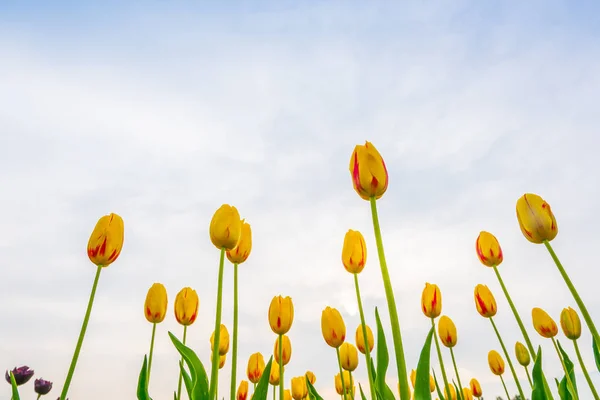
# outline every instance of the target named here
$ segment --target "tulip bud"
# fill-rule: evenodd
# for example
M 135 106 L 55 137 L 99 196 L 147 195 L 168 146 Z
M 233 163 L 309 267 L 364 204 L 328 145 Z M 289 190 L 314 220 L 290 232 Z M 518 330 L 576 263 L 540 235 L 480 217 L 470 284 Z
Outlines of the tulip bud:
M 309 382 L 313 385 L 314 385 L 316 381 L 316 377 L 314 373 L 310 371 L 308 371 L 305 373 L 305 377 L 308 378 Z
M 148 322 L 153 323 L 159 323 L 163 321 L 165 317 L 168 303 L 167 293 L 165 287 L 160 283 L 154 283 L 150 288 L 147 293 L 144 309 L 145 311 L 145 316 Z
M 366 354 L 366 350 L 362 328 L 362 325 L 359 325 L 356 330 L 355 339 L 358 350 L 363 354 Z M 370 353 L 374 347 L 374 339 L 373 334 L 369 326 L 365 325 L 367 333 L 367 340 Z
M 442 316 L 438 323 L 438 333 L 441 341 L 446 347 L 451 348 L 455 346 L 457 342 L 457 333 L 456 326 L 450 318 L 446 316 Z
M 437 285 L 427 283 L 422 293 L 421 303 L 422 305 L 422 310 L 425 315 L 430 318 L 436 318 L 440 315 L 442 306 L 442 298 L 440 290 Z
M 337 393 L 341 395 L 343 394 L 343 386 L 346 390 L 346 394 L 349 394 L 353 392 L 351 378 L 350 373 L 347 371 L 343 371 L 343 375 L 344 383 L 342 386 L 342 380 L 340 374 L 336 374 L 335 379 L 335 385 Z
M 553 319 L 542 309 L 537 307 L 532 309 L 532 319 L 535 330 L 542 336 L 546 338 L 552 338 L 557 335 L 558 331 L 557 325 Z
M 177 295 L 175 300 L 174 309 L 177 322 L 185 326 L 193 324 L 197 317 L 199 301 L 196 291 L 188 287 L 184 287 Z
M 572 340 L 577 340 L 581 335 L 581 322 L 575 310 L 570 307 L 563 309 L 560 316 L 560 322 L 562 330 L 566 337 Z
M 524 195 L 517 201 L 516 210 L 517 216 L 521 231 L 528 241 L 533 243 L 540 244 L 544 241 L 551 241 L 557 236 L 558 230 L 556 220 L 551 210 L 550 205 L 545 202 L 539 195 L 529 193 Z
M 11 372 L 13 373 L 15 381 L 18 386 L 22 385 L 28 382 L 34 374 L 34 370 L 30 370 L 28 366 L 24 366 L 17 368 L 16 366 Z M 11 384 L 11 381 L 8 369 L 5 373 L 5 378 L 8 383 Z
M 238 210 L 233 206 L 224 203 L 215 213 L 212 218 L 209 229 L 210 238 L 212 243 L 219 249 L 232 250 L 237 246 L 241 236 L 242 222 Z
M 307 389 L 306 380 L 304 376 L 296 377 L 291 379 L 291 392 L 293 400 L 301 400 L 306 397 L 308 393 Z
M 473 378 L 472 378 L 470 382 L 470 389 L 474 397 L 481 397 L 482 395 L 482 390 L 480 385 L 477 379 Z
M 462 399 L 463 400 L 473 400 L 473 396 L 471 391 L 470 389 L 465 387 L 465 388 L 462 389 L 463 394 Z
M 290 361 L 292 352 L 291 341 L 287 335 L 282 335 L 282 355 L 283 365 L 287 365 Z M 281 363 L 279 356 L 279 337 L 275 338 L 274 351 L 274 358 L 276 362 Z
M 526 347 L 522 343 L 517 341 L 515 345 L 515 351 L 516 357 L 520 365 L 524 366 L 522 367 L 527 367 L 530 363 L 530 355 Z
M 226 360 L 226 354 L 224 354 L 219 356 L 219 365 L 218 369 L 222 369 L 224 367 Z M 213 353 L 211 350 L 211 359 L 210 357 L 211 361 L 213 357 Z
M 339 347 L 340 355 L 341 365 L 343 369 L 352 372 L 357 368 L 358 364 L 358 352 L 355 346 L 350 343 L 345 342 Z
M 226 355 L 229 349 L 229 345 L 230 337 L 227 329 L 225 325 L 221 323 L 220 330 L 219 347 L 218 351 L 220 356 Z M 214 337 L 215 333 L 213 332 L 210 339 L 211 347 L 211 351 L 214 351 Z
M 457 395 L 455 387 L 451 384 L 449 384 L 444 390 L 444 398 L 447 400 L 457 400 Z M 448 393 L 448 389 L 449 391 L 451 393 Z
M 240 383 L 237 391 L 236 400 L 247 400 L 248 394 L 248 381 L 244 380 L 243 379 Z
M 345 235 L 342 252 L 342 261 L 346 270 L 351 273 L 360 273 L 363 269 L 366 263 L 367 250 L 365 241 L 363 236 L 359 231 L 349 230 Z
M 505 366 L 504 361 L 501 356 L 497 351 L 493 350 L 491 350 L 488 354 L 488 362 L 490 369 L 492 373 L 499 376 L 503 374 L 505 369 Z
M 269 309 L 269 322 L 273 332 L 280 335 L 286 334 L 290 330 L 294 316 L 294 309 L 291 297 L 287 297 L 277 296 L 272 299 Z
M 240 264 L 246 261 L 251 252 L 252 246 L 252 237 L 251 226 L 245 220 L 241 220 L 241 233 L 239 241 L 236 247 L 231 250 L 227 250 L 226 255 L 230 262 L 236 264 Z
M 274 386 L 275 386 L 279 385 L 280 379 L 279 369 L 279 365 L 276 360 L 272 360 L 272 362 L 269 379 L 269 383 Z
M 386 192 L 388 185 L 388 173 L 383 159 L 378 151 L 368 140 L 364 145 L 357 145 L 351 157 L 349 168 L 351 175 L 354 188 L 361 198 L 368 200 L 372 197 L 379 199 Z
M 503 255 L 502 250 L 498 241 L 496 237 L 490 233 L 485 231 L 481 231 L 476 241 L 476 251 L 479 259 L 481 263 L 489 267 L 497 266 L 501 264 L 503 260 Z
M 430 393 L 432 393 L 436 390 L 435 381 L 434 377 L 430 374 L 429 386 L 430 388 Z
M 290 390 L 288 389 L 287 388 L 284 392 L 284 400 L 292 400 L 292 396 Z
M 250 382 L 257 384 L 260 379 L 265 368 L 265 364 L 264 359 L 261 353 L 255 353 L 250 356 L 248 363 L 247 370 L 247 376 Z
M 345 340 L 346 328 L 342 317 L 338 310 L 327 306 L 322 312 L 321 325 L 323 337 L 327 344 L 338 349 Z
M 51 391 L 53 383 L 52 382 L 39 378 L 41 379 L 36 379 L 34 382 L 34 391 L 39 395 L 45 395 L 49 393 Z
M 124 240 L 124 224 L 122 219 L 118 214 L 111 213 L 100 218 L 97 223 L 92 233 L 88 242 L 87 251 L 89 259 L 97 266 L 107 267 L 118 258 L 122 249 Z
M 410 375 L 410 379 L 413 389 L 415 388 L 416 382 L 416 371 L 413 369 L 412 368 Z
M 475 287 L 474 296 L 475 302 L 477 310 L 482 317 L 489 318 L 495 316 L 497 311 L 497 307 L 495 299 L 493 295 L 489 289 L 486 285 L 479 284 Z

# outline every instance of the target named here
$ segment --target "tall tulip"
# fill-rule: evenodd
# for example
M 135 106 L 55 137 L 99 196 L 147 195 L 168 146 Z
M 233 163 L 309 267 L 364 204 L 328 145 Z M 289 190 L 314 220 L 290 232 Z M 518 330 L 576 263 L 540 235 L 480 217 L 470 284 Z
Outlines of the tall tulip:
M 247 400 L 248 394 L 248 381 L 244 380 L 242 380 L 239 385 L 237 392 L 236 400 Z
M 435 331 L 435 319 L 441 314 L 442 306 L 442 296 L 439 287 L 435 284 L 426 283 L 422 293 L 421 302 L 421 308 L 424 315 L 431 319 L 432 326 Z M 446 373 L 442 355 L 439 343 L 438 336 L 434 334 L 435 343 L 443 379 L 445 393 L 450 393 L 449 385 Z
M 521 366 L 525 369 L 527 377 L 531 387 L 533 388 L 533 383 L 530 376 L 528 369 L 528 365 L 530 364 L 530 355 L 526 347 L 522 343 L 517 341 L 515 345 L 515 353 L 517 360 Z
M 218 350 L 219 356 L 226 355 L 229 350 L 229 341 L 230 337 L 227 329 L 225 325 L 221 323 L 219 337 L 219 346 Z M 215 333 L 213 332 L 210 339 L 211 347 L 211 351 L 214 351 Z
M 280 353 L 279 346 L 279 338 L 275 339 L 274 349 L 274 353 L 273 351 L 275 361 L 284 365 L 284 366 L 288 364 L 290 360 L 292 352 L 292 348 L 290 339 L 288 335 L 282 335 L 282 349 Z M 281 358 L 279 357 L 281 353 Z
M 278 359 L 283 361 L 283 352 L 284 346 L 283 341 L 283 337 L 291 328 L 294 316 L 294 309 L 292 300 L 289 296 L 283 297 L 280 295 L 273 298 L 270 304 L 268 312 L 268 319 L 272 331 L 278 335 L 279 344 L 278 351 L 279 355 Z M 284 396 L 284 363 L 279 362 L 280 374 L 280 383 L 279 387 L 280 393 L 280 400 L 283 400 Z M 290 349 L 290 356 L 291 354 L 291 347 Z
M 480 398 L 482 395 L 482 390 L 480 384 L 477 379 L 473 378 L 472 378 L 470 382 L 470 388 L 472 393 L 474 397 Z
M 495 350 L 491 350 L 488 354 L 488 364 L 490 369 L 493 374 L 499 376 L 506 393 L 508 399 L 510 399 L 510 396 L 502 375 L 503 375 L 505 368 L 504 361 L 499 353 Z M 524 399 L 526 397 L 521 397 Z
M 329 307 L 327 307 L 322 311 L 321 324 L 322 334 L 324 339 L 328 345 L 336 349 L 337 358 L 343 389 L 345 386 L 344 377 L 342 373 L 342 367 L 339 347 L 345 342 L 346 329 L 345 324 L 341 315 L 337 309 Z
M 156 328 L 156 325 L 165 319 L 168 302 L 167 292 L 164 286 L 160 283 L 154 283 L 148 291 L 144 306 L 144 313 L 147 321 L 153 324 L 151 339 L 150 349 L 148 361 L 147 376 L 147 385 L 149 385 L 151 366 L 152 366 L 153 352 Z
M 264 358 L 261 353 L 256 352 L 252 354 L 249 358 L 247 368 L 247 376 L 249 381 L 253 383 L 255 387 L 259 381 L 263 373 L 265 366 Z M 280 377 L 281 380 L 281 374 Z
M 292 378 L 291 383 L 291 392 L 293 400 L 301 400 L 305 398 L 308 394 L 306 380 L 304 376 L 299 376 L 301 377 L 296 377 Z
M 462 388 L 462 385 L 456 362 L 453 348 L 454 348 L 457 342 L 457 332 L 456 327 L 454 323 L 450 318 L 446 316 L 442 316 L 438 323 L 438 332 L 440 339 L 445 346 L 449 348 L 451 355 L 453 365 L 457 379 L 459 388 Z
M 196 291 L 188 287 L 184 287 L 176 296 L 174 307 L 174 312 L 178 323 L 184 326 L 183 337 L 183 344 L 186 345 L 187 331 L 187 327 L 195 322 L 198 313 L 199 303 L 199 299 Z M 177 398 L 180 399 L 182 383 L 182 375 L 180 370 L 178 382 L 178 391 Z M 181 358 L 181 362 L 183 362 L 183 355 Z

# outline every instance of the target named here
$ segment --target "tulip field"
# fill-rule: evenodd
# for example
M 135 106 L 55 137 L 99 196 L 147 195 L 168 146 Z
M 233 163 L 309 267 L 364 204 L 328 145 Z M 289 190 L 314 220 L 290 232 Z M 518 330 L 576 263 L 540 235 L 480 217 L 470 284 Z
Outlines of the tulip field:
M 201 360 L 194 348 L 188 346 L 188 328 L 198 320 L 199 296 L 192 287 L 184 287 L 175 296 L 172 311 L 181 328 L 178 332 L 159 333 L 168 338 L 180 358 L 177 386 L 172 388 L 173 400 L 207 400 L 324 399 L 317 388 L 332 385 L 341 399 L 399 400 L 462 400 L 483 399 L 487 391 L 476 376 L 461 375 L 455 352 L 459 329 L 450 317 L 443 315 L 443 292 L 437 284 L 424 281 L 420 304 L 423 316 L 430 326 L 428 335 L 422 338 L 418 364 L 412 369 L 406 362 L 402 326 L 387 266 L 377 204 L 388 188 L 388 171 L 383 157 L 371 142 L 355 147 L 349 159 L 349 183 L 371 213 L 373 231 L 363 232 L 349 229 L 342 241 L 340 274 L 352 274 L 360 322 L 356 330 L 348 328 L 341 313 L 335 308 L 327 306 L 321 312 L 322 339 L 330 347 L 329 358 L 337 367 L 337 376 L 327 384 L 317 380 L 317 376 L 310 370 L 299 376 L 289 376 L 285 368 L 291 360 L 292 346 L 288 333 L 294 329 L 294 299 L 284 294 L 275 294 L 268 309 L 264 310 L 264 323 L 269 325 L 274 335 L 272 352 L 264 354 L 258 352 L 243 360 L 238 358 L 238 328 L 239 312 L 238 267 L 252 256 L 252 228 L 234 205 L 224 204 L 215 212 L 207 229 L 220 261 L 216 270 L 217 296 L 214 320 L 201 322 L 215 327 L 210 339 L 211 357 Z M 480 318 L 488 324 L 491 343 L 487 359 L 489 369 L 503 386 L 507 399 L 514 399 L 514 387 L 520 399 L 554 400 L 557 392 L 560 400 L 575 400 L 600 399 L 584 362 L 582 353 L 593 354 L 600 372 L 600 336 L 584 302 L 595 293 L 580 293 L 551 245 L 558 233 L 557 222 L 549 204 L 539 194 L 527 193 L 516 199 L 515 231 L 518 224 L 524 240 L 534 245 L 543 246 L 558 270 L 576 306 L 564 308 L 559 315 L 550 315 L 542 308 L 524 309 L 513 301 L 499 268 L 503 261 L 502 246 L 492 232 L 482 231 L 474 234 L 473 255 L 498 283 L 502 291 L 494 294 L 483 282 L 473 287 L 472 318 Z M 67 400 L 84 342 L 99 280 L 104 269 L 119 260 L 125 241 L 125 222 L 116 212 L 99 218 L 89 238 L 87 253 L 96 270 L 85 315 L 65 381 L 58 383 L 34 378 L 33 385 L 37 398 L 58 396 L 52 390 L 54 385 L 60 400 Z M 144 316 L 152 328 L 148 339 L 148 353 L 140 356 L 139 380 L 135 383 L 138 400 L 152 400 L 152 384 L 161 378 L 152 374 L 155 340 L 163 322 L 170 313 L 167 289 L 162 283 L 154 283 L 148 290 L 144 305 Z M 364 309 L 360 289 L 360 275 L 367 262 L 366 234 L 374 236 L 379 267 L 387 304 L 385 308 Z M 520 339 L 515 343 L 505 341 L 501 333 L 506 329 L 495 318 L 498 311 L 496 297 L 505 297 L 520 332 Z M 17 366 L 6 371 L 5 378 L 12 388 L 12 400 L 20 400 L 35 372 L 27 366 Z M 233 325 L 227 326 L 222 319 L 225 264 L 233 265 Z M 219 372 L 224 368 L 232 369 L 227 393 L 219 392 Z M 546 376 L 545 367 L 550 364 L 561 366 L 561 376 Z M 583 330 L 590 331 L 594 344 L 578 342 Z M 355 382 L 359 361 L 368 379 L 360 383 Z M 542 353 L 540 341 L 548 341 L 555 351 Z M 393 383 L 386 374 L 391 364 L 398 373 Z M 376 325 L 370 326 L 365 323 L 365 314 L 375 315 Z M 585 379 L 576 380 L 575 368 L 580 369 Z M 382 325 L 382 313 L 390 323 L 390 327 Z M 384 333 L 391 327 L 391 338 Z

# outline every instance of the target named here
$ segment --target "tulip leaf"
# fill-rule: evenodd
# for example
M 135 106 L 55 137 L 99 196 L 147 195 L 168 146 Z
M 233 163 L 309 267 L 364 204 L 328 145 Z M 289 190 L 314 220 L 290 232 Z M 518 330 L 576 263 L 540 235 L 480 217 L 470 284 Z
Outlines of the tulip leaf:
M 260 379 L 252 396 L 252 400 L 266 400 L 268 392 L 270 375 L 271 371 L 272 361 L 273 356 L 271 356 L 268 363 L 263 371 Z
M 139 375 L 137 391 L 137 396 L 138 400 L 151 400 L 148 391 L 148 375 L 147 368 L 148 368 L 146 355 L 145 354 L 143 363 L 142 368 Z
M 384 332 L 377 308 L 375 308 L 375 312 L 377 325 L 377 374 L 376 385 L 381 395 L 384 400 L 395 400 L 393 392 L 386 383 L 385 379 L 389 361 L 389 355 Z
M 437 376 L 436 378 L 435 370 L 432 369 L 432 373 L 434 378 L 434 381 L 437 393 L 440 400 L 445 400 L 445 398 L 442 392 L 438 383 Z
M 318 393 L 307 377 L 305 377 L 309 395 L 309 397 L 315 400 L 324 400 Z
M 188 393 L 190 400 L 201 400 L 209 398 L 208 384 L 208 380 L 206 372 L 200 360 L 193 350 L 183 344 L 170 332 L 168 333 L 174 345 L 185 361 L 190 371 L 190 374 L 192 390 Z
M 573 387 L 568 386 L 567 376 L 565 375 L 562 379 L 559 385 L 559 394 L 562 400 L 573 400 L 578 398 L 577 391 L 576 381 L 575 380 L 574 365 L 562 347 L 559 341 L 557 341 L 558 347 L 570 379 L 572 383 Z
M 20 400 L 20 395 L 19 397 L 18 389 L 14 375 L 12 371 L 10 373 L 10 378 L 12 390 L 12 400 Z
M 180 361 L 179 364 L 180 368 L 180 372 L 182 376 L 188 395 L 193 391 L 193 383 L 191 378 L 187 371 L 185 369 L 183 362 Z
M 361 384 L 359 382 L 359 388 L 361 396 L 361 400 L 367 400 L 367 399 L 363 391 Z
M 592 340 L 592 344 L 594 357 L 597 368 L 600 373 L 600 353 L 598 344 L 593 338 Z
M 429 383 L 430 356 L 431 344 L 434 332 L 434 328 L 432 327 L 428 334 L 420 355 L 416 373 L 414 399 L 417 400 L 431 400 L 431 395 Z
M 549 387 L 542 370 L 542 353 L 541 346 L 539 346 L 538 351 L 532 371 L 533 385 L 531 400 L 554 400 Z
M 454 380 L 452 382 L 456 391 L 457 397 L 458 400 L 462 400 L 462 389 L 460 389 Z

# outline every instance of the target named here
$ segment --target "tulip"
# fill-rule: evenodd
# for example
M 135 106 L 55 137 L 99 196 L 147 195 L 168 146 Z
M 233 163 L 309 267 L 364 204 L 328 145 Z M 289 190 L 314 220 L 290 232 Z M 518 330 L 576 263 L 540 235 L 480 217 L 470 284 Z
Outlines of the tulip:
M 241 220 L 241 228 L 240 237 L 238 242 L 235 248 L 226 250 L 226 255 L 229 261 L 234 264 L 240 264 L 246 261 L 251 252 L 252 248 L 252 234 L 251 227 L 249 223 L 245 222 L 245 220 Z
M 293 400 L 303 400 L 308 394 L 306 382 L 304 375 L 299 377 L 295 377 L 291 379 L 291 392 Z
M 503 255 L 502 250 L 498 241 L 494 235 L 490 233 L 485 231 L 481 231 L 476 241 L 476 251 L 478 256 L 481 263 L 489 267 L 493 267 L 497 266 L 501 264 L 503 260 Z
M 219 369 L 222 369 L 224 367 L 226 360 L 226 354 L 219 356 Z M 213 354 L 211 351 L 211 359 Z
M 215 213 L 212 218 L 210 224 L 209 231 L 211 242 L 219 249 L 232 250 L 237 246 L 241 236 L 242 224 L 238 210 L 233 206 L 224 203 Z
M 154 343 L 156 328 L 156 324 L 162 322 L 166 315 L 168 301 L 166 289 L 161 283 L 154 283 L 150 288 L 147 293 L 144 309 L 146 320 L 153 324 L 150 349 L 148 363 L 147 376 L 147 384 L 149 384 L 150 374 L 152 364 Z
M 433 284 L 426 283 L 425 289 L 423 291 L 421 300 L 422 310 L 425 315 L 426 316 L 433 319 L 437 318 L 441 314 L 442 302 L 442 298 L 440 289 L 437 285 Z
M 344 240 L 342 252 L 342 262 L 346 270 L 351 273 L 356 274 L 360 273 L 365 268 L 367 252 L 365 240 L 363 236 L 359 231 L 350 230 L 346 233 Z
M 41 379 L 36 379 L 34 382 L 34 391 L 39 395 L 38 398 L 42 395 L 46 395 L 47 394 L 51 391 L 52 387 L 52 382 L 46 380 L 39 378 Z
M 416 372 L 413 368 L 411 371 L 410 378 L 411 383 L 414 390 L 416 383 Z
M 287 335 L 282 335 L 282 348 L 281 357 L 283 365 L 287 365 L 290 361 L 292 352 L 291 341 Z M 276 338 L 274 346 L 274 358 L 277 363 L 280 363 L 279 338 Z
M 465 388 L 462 389 L 463 397 L 462 395 L 462 400 L 473 400 L 473 395 L 470 389 L 465 387 Z
M 218 352 L 220 357 L 228 353 L 229 347 L 229 339 L 230 339 L 228 331 L 225 325 L 221 324 L 220 329 L 219 347 Z M 210 339 L 211 347 L 211 351 L 214 351 L 214 340 L 215 332 L 213 332 Z
M 558 327 L 554 321 L 545 311 L 540 308 L 532 308 L 532 318 L 534 327 L 537 332 L 542 336 L 546 338 L 552 338 L 557 335 L 558 331 Z
M 239 385 L 237 392 L 236 400 L 247 400 L 248 394 L 248 381 L 244 380 L 242 380 Z
M 358 195 L 365 200 L 369 200 L 372 196 L 377 199 L 381 198 L 387 189 L 388 183 L 388 173 L 383 159 L 378 151 L 368 140 L 364 145 L 356 145 L 350 161 L 349 168 L 351 175 L 354 188 Z
M 347 384 L 347 382 L 350 382 L 351 377 L 349 372 L 348 371 L 344 371 L 341 373 L 336 374 L 335 379 L 335 386 L 337 393 L 341 395 L 345 393 L 345 394 L 349 394 L 354 391 L 352 390 L 351 389 L 351 385 Z
M 197 317 L 199 305 L 199 299 L 196 291 L 188 287 L 185 287 L 177 294 L 174 306 L 174 310 L 177 322 L 185 327 L 194 323 Z
M 292 396 L 290 390 L 288 389 L 287 388 L 284 392 L 284 400 L 292 400 Z
M 486 318 L 490 318 L 496 315 L 497 307 L 495 299 L 493 295 L 489 289 L 486 285 L 479 284 L 475 287 L 474 296 L 475 302 L 477 310 L 481 316 Z
M 516 357 L 520 365 L 524 366 L 522 367 L 527 367 L 530 363 L 530 356 L 528 351 L 524 345 L 520 342 L 516 342 L 515 347 L 515 351 Z
M 498 376 L 502 375 L 505 370 L 505 365 L 504 361 L 499 353 L 495 350 L 491 350 L 488 354 L 488 361 L 489 367 L 492 373 Z
M 284 335 L 290 330 L 294 316 L 294 309 L 291 297 L 276 296 L 271 301 L 269 309 L 269 322 L 273 332 L 279 335 Z
M 107 267 L 119 257 L 123 246 L 124 236 L 124 224 L 122 219 L 118 214 L 110 213 L 112 214 L 101 217 L 98 221 L 92 233 L 88 242 L 87 251 L 89 259 L 96 265 L 100 267 Z
M 342 317 L 338 310 L 327 306 L 322 312 L 321 325 L 322 332 L 324 339 L 328 345 L 338 349 L 345 340 L 346 328 Z
M 444 394 L 444 398 L 447 400 L 457 400 L 457 395 L 455 387 L 452 385 L 450 385 L 445 389 Z
M 558 230 L 556 220 L 551 210 L 550 205 L 545 202 L 539 195 L 529 193 L 524 195 L 517 201 L 516 210 L 517 216 L 521 231 L 527 240 L 533 243 L 540 244 L 546 241 L 551 241 L 557 236 Z
M 442 316 L 438 323 L 438 329 L 439 337 L 442 342 L 446 347 L 451 348 L 455 346 L 457 342 L 457 335 L 456 326 L 450 318 L 446 316 Z
M 265 368 L 265 363 L 262 354 L 257 352 L 251 355 L 248 362 L 247 371 L 247 376 L 250 382 L 257 384 L 260 379 Z
M 575 310 L 569 307 L 562 310 L 560 317 L 560 322 L 564 335 L 568 338 L 572 340 L 577 340 L 581 335 L 581 322 L 578 315 Z
M 480 384 L 477 379 L 473 378 L 472 378 L 470 382 L 470 389 L 471 391 L 473 396 L 478 398 L 482 396 L 482 390 Z
M 18 368 L 16 367 L 11 371 L 14 377 L 16 385 L 20 386 L 28 382 L 34 374 L 34 370 L 30 370 L 28 366 L 23 366 Z M 5 373 L 5 378 L 8 383 L 11 384 L 11 381 L 8 369 Z
M 280 380 L 279 369 L 279 365 L 276 360 L 272 360 L 272 364 L 270 372 L 269 381 L 271 385 L 275 386 L 279 385 Z
M 358 352 L 355 346 L 354 347 L 351 343 L 345 342 L 339 348 L 342 367 L 345 370 L 352 372 L 357 368 L 358 364 Z
M 359 351 L 364 354 L 366 350 L 365 345 L 364 337 L 362 329 L 362 325 L 359 325 L 356 330 L 355 339 L 356 345 Z M 367 335 L 367 342 L 369 347 L 369 351 L 372 351 L 374 347 L 374 337 L 371 329 L 367 324 L 365 327 L 367 332 L 366 337 Z
M 312 385 L 314 385 L 316 381 L 316 377 L 314 373 L 310 371 L 307 371 L 305 374 L 305 376 L 309 381 Z

